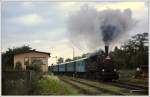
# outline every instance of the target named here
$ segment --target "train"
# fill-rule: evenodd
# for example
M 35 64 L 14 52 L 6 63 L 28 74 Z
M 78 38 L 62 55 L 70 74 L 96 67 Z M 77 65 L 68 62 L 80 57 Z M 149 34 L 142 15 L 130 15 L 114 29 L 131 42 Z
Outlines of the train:
M 79 77 L 84 78 L 97 80 L 108 81 L 117 80 L 119 77 L 119 75 L 117 71 L 116 67 L 114 63 L 108 54 L 108 48 L 110 47 L 106 46 L 105 47 L 105 53 L 99 53 L 93 54 L 84 58 L 83 58 L 76 60 L 68 62 L 61 63 L 59 64 L 53 65 L 50 67 L 52 71 L 54 74 L 65 75 L 76 77 Z

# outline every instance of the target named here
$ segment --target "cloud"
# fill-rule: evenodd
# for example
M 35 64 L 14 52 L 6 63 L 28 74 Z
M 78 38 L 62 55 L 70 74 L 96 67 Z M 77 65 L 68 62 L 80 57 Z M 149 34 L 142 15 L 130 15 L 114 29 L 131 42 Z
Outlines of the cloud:
M 41 43 L 44 41 L 42 40 L 33 40 L 32 43 L 37 43 L 35 44 Z
M 114 9 L 118 9 L 123 10 L 129 8 L 134 10 L 144 8 L 145 6 L 144 2 L 114 2 L 116 3 L 112 2 L 107 3 L 109 2 L 103 2 L 101 3 L 97 3 L 93 4 L 95 5 L 95 9 L 96 8 L 99 10 L 103 10 L 109 8 Z
M 14 21 L 18 22 L 18 21 L 22 24 L 29 26 L 39 25 L 44 22 L 44 20 L 40 15 L 33 13 L 34 14 L 30 14 L 18 17 L 15 18 Z

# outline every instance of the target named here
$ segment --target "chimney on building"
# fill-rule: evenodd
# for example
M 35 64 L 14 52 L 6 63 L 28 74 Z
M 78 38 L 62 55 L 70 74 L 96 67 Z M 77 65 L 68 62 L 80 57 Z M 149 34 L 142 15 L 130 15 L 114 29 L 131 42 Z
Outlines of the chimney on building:
M 107 45 L 105 45 L 105 55 L 108 56 L 109 48 L 109 46 Z

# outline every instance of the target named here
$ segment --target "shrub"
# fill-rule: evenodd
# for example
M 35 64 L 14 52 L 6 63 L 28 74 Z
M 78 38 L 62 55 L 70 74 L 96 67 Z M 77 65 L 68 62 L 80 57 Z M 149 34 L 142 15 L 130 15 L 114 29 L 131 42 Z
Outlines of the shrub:
M 41 65 L 44 63 L 40 60 L 33 60 L 30 65 L 27 66 L 27 69 L 32 70 L 39 72 L 41 71 Z
M 51 75 L 52 76 L 48 75 L 44 75 L 40 80 L 36 81 L 37 82 L 33 85 L 35 85 L 34 90 L 34 92 L 33 93 L 37 95 L 67 95 L 71 94 L 69 95 L 73 95 L 77 94 L 77 91 L 73 90 L 71 87 L 59 80 L 59 78 L 55 76 Z
M 21 62 L 17 61 L 19 62 L 16 62 L 15 70 L 22 70 L 22 66 Z

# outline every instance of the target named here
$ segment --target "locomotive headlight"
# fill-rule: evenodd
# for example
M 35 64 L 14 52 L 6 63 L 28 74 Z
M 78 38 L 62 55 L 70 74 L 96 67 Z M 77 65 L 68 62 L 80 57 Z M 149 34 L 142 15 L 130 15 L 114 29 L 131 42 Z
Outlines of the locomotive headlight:
M 114 69 L 115 72 L 118 70 Z
M 103 72 L 106 70 L 102 69 Z
M 140 71 L 140 68 L 138 67 L 137 66 L 136 71 Z

